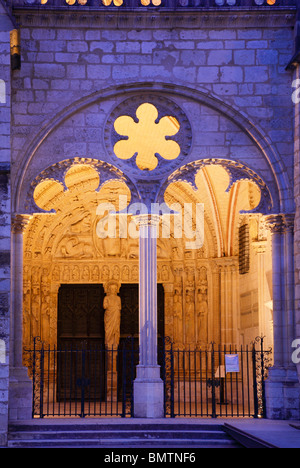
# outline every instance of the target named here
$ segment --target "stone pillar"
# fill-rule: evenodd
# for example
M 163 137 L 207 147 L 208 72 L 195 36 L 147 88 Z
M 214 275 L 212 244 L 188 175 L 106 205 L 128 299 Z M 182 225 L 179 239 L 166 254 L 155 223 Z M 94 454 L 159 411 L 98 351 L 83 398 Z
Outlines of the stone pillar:
M 300 340 L 300 100 L 297 99 L 294 105 L 294 189 L 295 211 L 294 238 L 294 251 L 295 273 L 295 307 L 296 315 L 295 319 L 296 323 L 296 338 Z M 294 76 L 294 80 L 300 80 L 300 67 L 298 63 L 295 69 Z M 298 31 L 298 35 L 297 39 L 300 45 L 300 9 L 298 15 L 298 19 L 296 31 Z M 299 381 L 300 379 L 300 362 L 297 363 Z
M 140 215 L 135 218 L 140 228 L 139 237 L 139 333 L 140 347 L 139 364 L 137 367 L 137 374 L 134 384 L 134 416 L 144 418 L 160 418 L 164 416 L 164 396 L 163 391 L 164 387 L 163 382 L 160 377 L 160 367 L 157 363 L 157 233 L 159 221 L 159 216 L 153 215 Z
M 294 289 L 294 282 L 293 278 L 294 274 L 293 253 L 293 215 L 287 214 L 280 214 L 276 215 L 266 216 L 267 226 L 272 231 L 272 259 L 273 281 L 273 312 L 274 334 L 274 363 L 273 367 L 269 369 L 269 374 L 266 384 L 266 391 L 267 417 L 271 419 L 298 419 L 300 415 L 300 390 L 296 367 L 291 358 L 293 349 L 292 342 L 294 338 L 295 330 Z
M 267 242 L 267 240 L 252 241 L 252 246 L 256 254 L 257 258 L 257 266 L 258 288 L 258 300 L 259 322 L 259 336 L 266 336 L 266 342 L 272 346 L 272 339 L 270 335 L 271 328 L 270 325 L 270 320 L 268 320 L 265 303 L 266 303 L 266 293 L 265 295 L 266 287 L 266 280 L 265 257 Z
M 284 365 L 288 367 L 291 365 L 291 361 L 292 343 L 296 336 L 295 329 L 295 280 L 294 267 L 295 269 L 294 260 L 294 214 L 285 214 L 285 266 L 286 270 L 285 281 L 285 295 L 286 317 L 286 337 L 287 335 L 284 359 Z
M 27 369 L 22 365 L 23 341 L 23 233 L 30 220 L 30 215 L 16 215 L 12 218 L 11 259 L 11 330 L 10 353 L 10 371 L 9 394 L 9 420 L 24 419 L 30 419 L 32 410 L 32 383 L 28 376 Z

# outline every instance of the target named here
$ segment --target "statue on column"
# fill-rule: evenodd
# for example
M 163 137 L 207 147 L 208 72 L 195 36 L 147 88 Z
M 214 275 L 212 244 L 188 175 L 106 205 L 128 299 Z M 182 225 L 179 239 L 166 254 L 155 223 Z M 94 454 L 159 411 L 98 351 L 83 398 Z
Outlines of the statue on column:
M 32 338 L 34 338 L 40 335 L 40 289 L 39 287 L 34 287 L 32 292 L 32 296 L 31 317 L 32 320 L 31 325 L 31 330 Z
M 194 295 L 193 290 L 187 290 L 185 309 L 185 341 L 187 345 L 191 345 L 194 344 L 195 338 L 195 321 L 194 323 L 195 317 L 195 310 Z
M 50 292 L 48 289 L 44 289 L 43 291 L 42 289 L 41 300 L 41 328 L 42 340 L 45 342 L 49 343 L 50 341 Z
M 115 283 L 109 283 L 106 297 L 104 299 L 103 306 L 105 310 L 104 318 L 105 336 L 105 342 L 106 348 L 111 349 L 117 349 L 119 344 L 120 338 L 120 332 L 121 310 L 121 298 L 117 295 L 118 289 L 118 285 Z
M 31 285 L 27 286 L 28 285 L 24 286 L 23 297 L 23 347 L 27 348 L 30 344 L 30 327 L 31 305 L 31 290 L 30 286 Z
M 182 342 L 183 330 L 183 316 L 182 301 L 182 297 L 180 291 L 177 289 L 175 289 L 173 301 L 174 301 L 173 309 L 174 313 L 174 343 L 179 344 L 183 343 Z
M 201 285 L 198 289 L 198 311 L 197 315 L 198 335 L 198 341 L 202 342 L 206 344 L 208 340 L 208 326 L 207 322 L 208 316 L 207 290 L 207 288 L 205 285 Z

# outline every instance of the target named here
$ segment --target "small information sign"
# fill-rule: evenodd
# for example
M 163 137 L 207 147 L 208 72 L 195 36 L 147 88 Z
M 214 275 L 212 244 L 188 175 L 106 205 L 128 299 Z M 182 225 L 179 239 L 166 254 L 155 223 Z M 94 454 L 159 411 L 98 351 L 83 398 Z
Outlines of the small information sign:
M 225 363 L 226 373 L 235 372 L 239 372 L 239 358 L 238 354 L 229 354 L 225 355 Z

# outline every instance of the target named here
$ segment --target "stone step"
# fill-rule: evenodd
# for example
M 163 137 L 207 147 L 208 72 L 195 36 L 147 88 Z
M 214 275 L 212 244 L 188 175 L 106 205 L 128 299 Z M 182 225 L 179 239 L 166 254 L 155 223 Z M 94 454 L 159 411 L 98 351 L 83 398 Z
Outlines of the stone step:
M 211 424 L 175 423 L 175 419 L 173 423 L 134 423 L 130 422 L 114 423 L 85 423 L 80 420 L 76 420 L 79 422 L 72 422 L 52 423 L 50 419 L 46 420 L 44 419 L 42 423 L 35 420 L 31 421 L 28 423 L 13 423 L 9 425 L 9 432 L 14 433 L 27 431 L 34 432 L 45 432 L 49 431 L 53 432 L 76 431 L 98 431 L 102 432 L 109 431 L 118 433 L 124 431 L 150 431 L 166 431 L 173 430 L 189 432 L 198 431 L 217 432 L 224 431 L 222 424 Z
M 87 448 L 98 447 L 113 448 L 128 447 L 132 448 L 161 447 L 177 448 L 200 447 L 235 448 L 239 446 L 224 430 L 222 425 L 216 424 L 165 424 L 136 424 L 132 423 L 112 424 L 75 423 L 67 424 L 44 424 L 38 423 L 22 424 L 18 423 L 9 426 L 8 448 L 56 448 L 78 447 Z
M 62 431 L 54 433 L 61 439 L 70 439 L 70 435 L 75 439 L 122 439 L 125 435 L 127 439 L 141 439 L 145 440 L 150 439 L 158 439 L 160 440 L 165 439 L 176 440 L 195 439 L 213 439 L 224 440 L 228 438 L 226 433 L 218 431 L 191 431 L 183 432 L 167 430 L 169 431 L 134 431 L 130 430 L 126 431 L 123 430 L 118 433 L 111 431 L 100 432 L 96 431 L 78 431 L 74 432 L 66 431 Z M 10 440 L 21 440 L 25 438 L 28 439 L 49 439 L 49 433 L 41 432 L 24 432 L 18 431 L 18 432 L 10 434 Z
M 78 441 L 73 439 L 59 440 L 51 439 L 35 440 L 31 440 L 9 441 L 8 446 L 10 448 L 91 448 L 96 447 L 101 448 L 153 448 L 195 448 L 239 448 L 240 446 L 232 440 L 196 439 L 191 439 L 184 441 L 181 439 L 166 439 L 158 441 L 141 439 L 126 439 L 109 440 L 105 439 L 86 439 Z

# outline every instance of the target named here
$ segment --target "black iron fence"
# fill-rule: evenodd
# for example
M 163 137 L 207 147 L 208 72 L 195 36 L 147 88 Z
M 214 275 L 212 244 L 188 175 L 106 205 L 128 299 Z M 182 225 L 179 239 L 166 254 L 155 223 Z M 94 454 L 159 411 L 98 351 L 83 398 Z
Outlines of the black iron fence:
M 266 409 L 265 400 L 265 382 L 272 357 L 272 350 L 264 350 L 263 343 L 263 338 L 259 338 L 252 345 L 239 347 L 227 346 L 217 346 L 212 343 L 208 349 L 190 350 L 173 349 L 172 345 L 164 349 L 165 414 L 172 417 L 178 416 L 191 417 L 247 417 L 264 418 Z
M 126 340 L 118 349 L 108 349 L 100 345 L 84 343 L 80 346 L 59 348 L 47 346 L 36 338 L 32 349 L 24 352 L 26 364 L 33 382 L 33 395 L 32 414 L 33 418 L 56 417 L 95 417 L 110 416 L 129 417 L 133 416 L 133 385 L 138 357 L 138 347 L 135 339 Z M 264 385 L 273 352 L 264 349 L 263 338 L 259 338 L 250 346 L 217 346 L 212 344 L 206 349 L 189 350 L 176 348 L 166 339 L 159 346 L 159 363 L 161 367 L 161 377 L 164 382 L 164 412 L 166 417 L 265 417 L 265 400 Z

